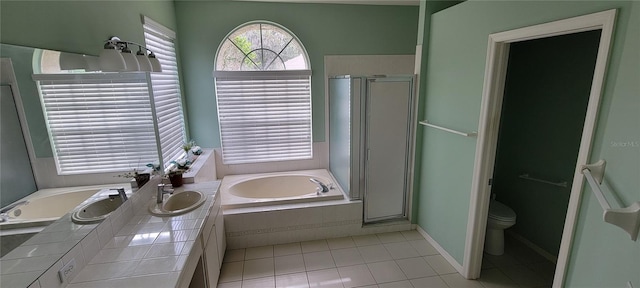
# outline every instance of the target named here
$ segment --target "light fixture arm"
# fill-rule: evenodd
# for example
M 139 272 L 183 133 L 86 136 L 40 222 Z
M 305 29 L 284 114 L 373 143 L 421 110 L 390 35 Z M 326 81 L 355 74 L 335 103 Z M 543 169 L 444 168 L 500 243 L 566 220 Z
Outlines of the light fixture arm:
M 160 62 L 152 50 L 138 43 L 121 40 L 119 37 L 113 36 L 106 40 L 105 39 L 104 50 L 105 48 L 104 55 L 110 55 L 104 57 L 104 67 L 107 67 L 109 72 L 125 71 L 139 71 L 162 72 L 162 67 Z M 116 59 L 122 58 L 116 55 L 122 53 L 128 55 L 134 54 L 128 47 L 129 44 L 134 45 L 139 47 L 138 51 L 135 54 L 136 57 L 145 57 L 142 59 L 138 59 L 137 62 L 135 58 L 126 58 L 136 63 L 128 70 L 127 67 L 132 65 L 122 64 L 114 66 L 113 62 L 120 62 Z M 109 52 L 109 51 L 119 52 L 114 56 L 113 52 Z M 141 65 L 146 68 L 140 68 Z M 143 48 L 146 52 L 142 52 Z M 139 64 L 142 60 L 143 64 Z M 101 70 L 105 71 L 104 68 Z
M 113 49 L 113 48 L 117 49 L 121 51 L 126 48 L 128 44 L 132 44 L 137 46 L 141 49 L 145 49 L 148 53 L 148 55 L 155 55 L 152 50 L 138 43 L 129 41 L 124 41 L 120 39 L 120 38 L 116 36 L 113 36 L 106 40 L 105 41 L 104 49 Z

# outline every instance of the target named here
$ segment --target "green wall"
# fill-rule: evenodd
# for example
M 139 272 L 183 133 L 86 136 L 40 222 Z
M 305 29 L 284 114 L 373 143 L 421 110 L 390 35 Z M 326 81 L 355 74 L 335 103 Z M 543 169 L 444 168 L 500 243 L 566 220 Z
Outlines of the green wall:
M 186 97 L 189 125 L 192 138 L 203 147 L 220 147 L 220 143 L 212 72 L 214 68 L 214 58 L 218 47 L 226 35 L 239 25 L 252 20 L 266 20 L 280 24 L 292 31 L 301 41 L 309 55 L 313 72 L 312 80 L 313 136 L 315 142 L 325 141 L 325 126 L 324 55 L 415 54 L 418 17 L 418 6 L 385 6 L 269 3 L 225 1 L 179 1 L 175 3 L 178 27 L 178 38 L 181 49 L 180 59 L 182 63 L 184 89 Z
M 600 158 L 607 159 L 607 179 L 625 206 L 639 200 L 640 174 L 640 101 L 638 97 L 640 74 L 638 28 L 640 24 L 640 3 L 605 1 L 468 1 L 432 15 L 427 66 L 427 79 L 419 85 L 426 86 L 424 106 L 426 118 L 434 123 L 465 131 L 477 131 L 483 85 L 487 43 L 489 34 L 615 8 L 619 9 L 614 38 L 591 158 L 593 163 Z M 418 225 L 427 231 L 457 262 L 462 263 L 463 259 L 476 140 L 432 129 L 424 129 L 420 176 Z M 602 221 L 602 211 L 587 187 L 580 209 L 579 220 L 568 272 L 567 287 L 623 287 L 626 281 L 632 281 L 635 287 L 640 287 L 640 281 L 637 269 L 640 265 L 640 242 L 632 242 L 623 230 Z
M 112 36 L 117 36 L 124 40 L 140 43 L 144 43 L 143 29 L 141 22 L 141 14 L 147 16 L 172 29 L 176 29 L 174 6 L 173 1 L 0 1 L 0 43 L 93 55 L 98 55 L 102 49 L 105 40 Z M 30 80 L 30 67 L 14 67 L 16 71 L 20 73 L 17 77 L 28 75 L 29 79 L 18 79 L 26 116 L 37 157 L 53 157 L 49 141 L 38 94 L 33 81 Z M 24 85 L 20 83 L 30 83 Z
M 492 190 L 497 196 L 497 200 L 512 208 L 517 213 L 517 221 L 511 230 L 524 237 L 552 255 L 558 255 L 581 138 L 601 32 L 597 30 L 515 43 L 510 46 L 509 59 L 494 172 Z M 533 177 L 554 182 L 566 181 L 568 187 L 561 187 L 519 178 L 524 173 Z

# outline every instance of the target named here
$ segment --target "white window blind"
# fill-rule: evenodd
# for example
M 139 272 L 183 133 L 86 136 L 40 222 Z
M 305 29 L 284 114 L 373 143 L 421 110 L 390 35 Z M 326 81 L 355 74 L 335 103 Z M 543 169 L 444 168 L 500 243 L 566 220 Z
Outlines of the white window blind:
M 215 75 L 218 115 L 221 134 L 223 161 L 227 164 L 249 163 L 273 161 L 307 159 L 312 158 L 311 113 L 311 70 L 301 71 L 259 71 L 255 72 L 241 71 L 216 71 Z
M 175 33 L 167 28 L 153 21 L 146 17 L 143 17 L 143 24 L 146 47 L 154 52 L 162 67 L 162 72 L 158 73 L 151 73 L 151 78 L 154 102 L 157 115 L 158 129 L 163 161 L 166 167 L 171 162 L 169 161 L 178 159 L 184 156 L 184 152 L 181 148 L 186 138 L 179 79 L 175 47 Z
M 146 75 L 141 73 L 117 73 L 109 74 L 98 73 L 94 74 L 37 74 L 32 77 L 38 82 L 45 116 L 53 148 L 57 168 L 60 175 L 126 171 L 134 168 L 143 169 L 146 163 L 158 163 L 158 154 L 151 106 Z

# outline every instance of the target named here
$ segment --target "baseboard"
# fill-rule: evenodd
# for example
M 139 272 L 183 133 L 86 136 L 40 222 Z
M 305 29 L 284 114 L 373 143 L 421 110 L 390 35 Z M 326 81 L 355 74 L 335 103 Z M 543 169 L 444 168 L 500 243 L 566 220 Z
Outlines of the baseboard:
M 558 257 L 553 255 L 549 253 L 545 250 L 535 244 L 519 234 L 515 232 L 509 230 L 505 230 L 508 235 L 519 241 L 529 248 L 543 257 L 548 260 L 554 263 L 557 263 L 558 259 Z
M 416 229 L 441 255 L 456 269 L 459 274 L 464 275 L 463 270 L 463 266 L 458 263 L 447 251 L 424 230 L 419 226 L 417 226 Z

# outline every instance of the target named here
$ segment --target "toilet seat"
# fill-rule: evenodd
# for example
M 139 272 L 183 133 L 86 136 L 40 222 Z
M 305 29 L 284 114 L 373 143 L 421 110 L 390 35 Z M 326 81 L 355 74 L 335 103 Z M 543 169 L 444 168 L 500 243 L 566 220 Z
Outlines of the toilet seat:
M 497 201 L 493 200 L 490 201 L 488 217 L 495 220 L 502 221 L 515 221 L 516 217 L 516 213 L 509 207 Z

